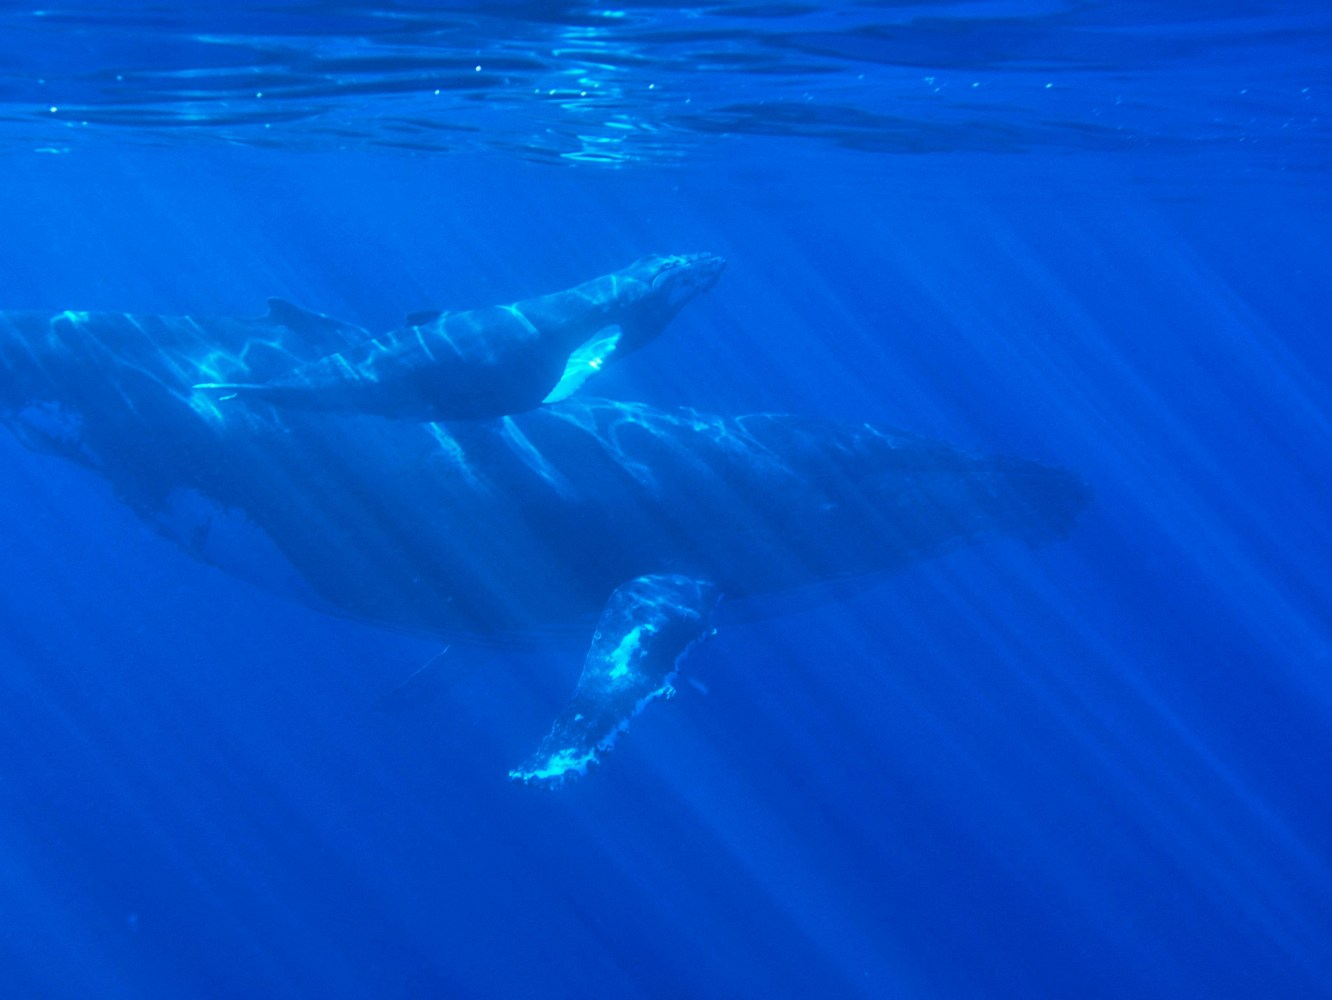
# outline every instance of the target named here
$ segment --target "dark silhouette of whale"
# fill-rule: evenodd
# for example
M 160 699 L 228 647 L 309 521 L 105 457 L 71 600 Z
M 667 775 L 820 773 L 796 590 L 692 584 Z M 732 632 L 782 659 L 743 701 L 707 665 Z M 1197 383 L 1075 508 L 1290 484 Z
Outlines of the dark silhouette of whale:
M 711 254 L 648 256 L 622 269 L 565 290 L 511 304 L 455 313 L 423 313 L 410 316 L 405 327 L 372 339 L 367 333 L 357 344 L 260 383 L 206 382 L 195 387 L 222 398 L 256 399 L 284 406 L 327 411 L 368 413 L 421 420 L 448 420 L 494 417 L 518 413 L 566 398 L 612 359 L 618 360 L 655 339 L 686 303 L 715 284 L 726 262 Z
M 240 382 L 270 379 L 353 345 L 359 329 L 275 301 L 265 317 L 248 320 L 82 313 L 0 312 L 0 419 L 29 446 L 76 461 L 109 480 L 122 500 L 195 557 L 321 608 L 394 628 L 497 641 L 580 628 L 594 636 L 572 699 L 533 756 L 511 772 L 515 779 L 549 785 L 588 768 L 647 703 L 670 693 L 677 663 L 690 645 L 710 634 L 715 606 L 836 581 L 852 584 L 963 543 L 1004 534 L 1038 542 L 1063 535 L 1089 499 L 1085 486 L 1070 473 L 1025 460 L 978 456 L 895 430 L 768 414 L 722 417 L 622 402 L 573 399 L 514 416 L 447 423 L 263 405 L 232 406 L 191 388 L 209 376 Z

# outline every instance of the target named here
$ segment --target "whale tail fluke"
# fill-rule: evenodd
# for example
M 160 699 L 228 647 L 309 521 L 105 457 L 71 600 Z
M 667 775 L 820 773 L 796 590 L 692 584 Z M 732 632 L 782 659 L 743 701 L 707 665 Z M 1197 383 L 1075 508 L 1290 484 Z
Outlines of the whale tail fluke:
M 1069 536 L 1079 515 L 1091 504 L 1094 494 L 1089 484 L 1080 477 L 1066 470 L 1033 462 L 1015 461 L 1014 468 L 1008 478 L 1010 491 L 1008 504 L 1013 533 L 1034 549 L 1063 540 Z

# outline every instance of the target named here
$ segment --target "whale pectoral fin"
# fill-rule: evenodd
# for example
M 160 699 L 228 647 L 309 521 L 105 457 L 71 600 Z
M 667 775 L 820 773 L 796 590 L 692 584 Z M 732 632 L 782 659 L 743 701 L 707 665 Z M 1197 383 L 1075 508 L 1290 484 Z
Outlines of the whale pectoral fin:
M 583 773 L 607 751 L 632 720 L 651 701 L 672 696 L 677 665 L 690 647 L 710 634 L 710 618 L 721 594 L 713 583 L 680 575 L 668 574 L 639 577 L 620 586 L 612 594 L 602 614 L 572 698 L 534 754 L 518 768 L 510 771 L 510 778 L 530 784 L 560 785 L 567 776 Z
M 624 333 L 619 325 L 611 325 L 597 332 L 593 337 L 573 351 L 568 359 L 561 379 L 542 402 L 546 404 L 562 401 L 572 395 L 591 377 L 601 371 L 614 353 Z

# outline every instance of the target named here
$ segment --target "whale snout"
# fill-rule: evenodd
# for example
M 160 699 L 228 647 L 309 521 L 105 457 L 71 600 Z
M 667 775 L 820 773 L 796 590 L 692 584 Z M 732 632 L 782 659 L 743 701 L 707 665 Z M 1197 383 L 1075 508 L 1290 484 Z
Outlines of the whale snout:
M 703 286 L 702 291 L 712 287 L 720 277 L 726 265 L 726 260 L 718 255 L 707 253 L 696 253 L 670 256 L 663 259 L 654 278 L 654 286 L 660 282 L 687 279 L 693 284 Z
M 663 296 L 670 305 L 677 307 L 715 286 L 726 266 L 726 260 L 718 255 L 706 253 L 664 256 L 656 259 L 651 284 L 653 293 Z
M 709 288 L 713 286 L 720 277 L 726 266 L 726 259 L 716 254 L 706 253 L 683 255 L 681 266 L 690 272 L 696 282 L 703 283 Z

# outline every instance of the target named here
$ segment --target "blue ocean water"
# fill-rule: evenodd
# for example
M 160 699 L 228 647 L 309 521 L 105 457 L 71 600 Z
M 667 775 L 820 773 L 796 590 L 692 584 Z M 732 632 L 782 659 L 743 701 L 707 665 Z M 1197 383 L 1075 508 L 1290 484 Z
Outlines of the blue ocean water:
M 547 729 L 579 674 L 577 654 L 450 647 L 422 704 L 387 714 L 375 704 L 445 645 L 322 615 L 198 564 L 138 520 L 107 482 L 0 434 L 0 977 L 12 997 L 1332 997 L 1332 668 L 1329 260 L 1332 229 L 1332 16 L 1309 3 L 1111 4 L 1030 1 L 1000 3 L 231 5 L 221 14 L 167 2 L 135 10 L 63 3 L 0 12 L 0 308 L 253 316 L 272 295 L 381 331 L 416 309 L 484 306 L 571 285 L 651 252 L 716 251 L 730 261 L 723 279 L 649 348 L 598 378 L 597 394 L 728 413 L 783 411 L 900 426 L 974 450 L 1032 457 L 1076 471 L 1096 493 L 1070 538 L 1039 549 L 1003 540 L 919 563 L 844 601 L 725 628 L 687 660 L 678 698 L 647 711 L 597 772 L 552 794 L 504 779 Z

